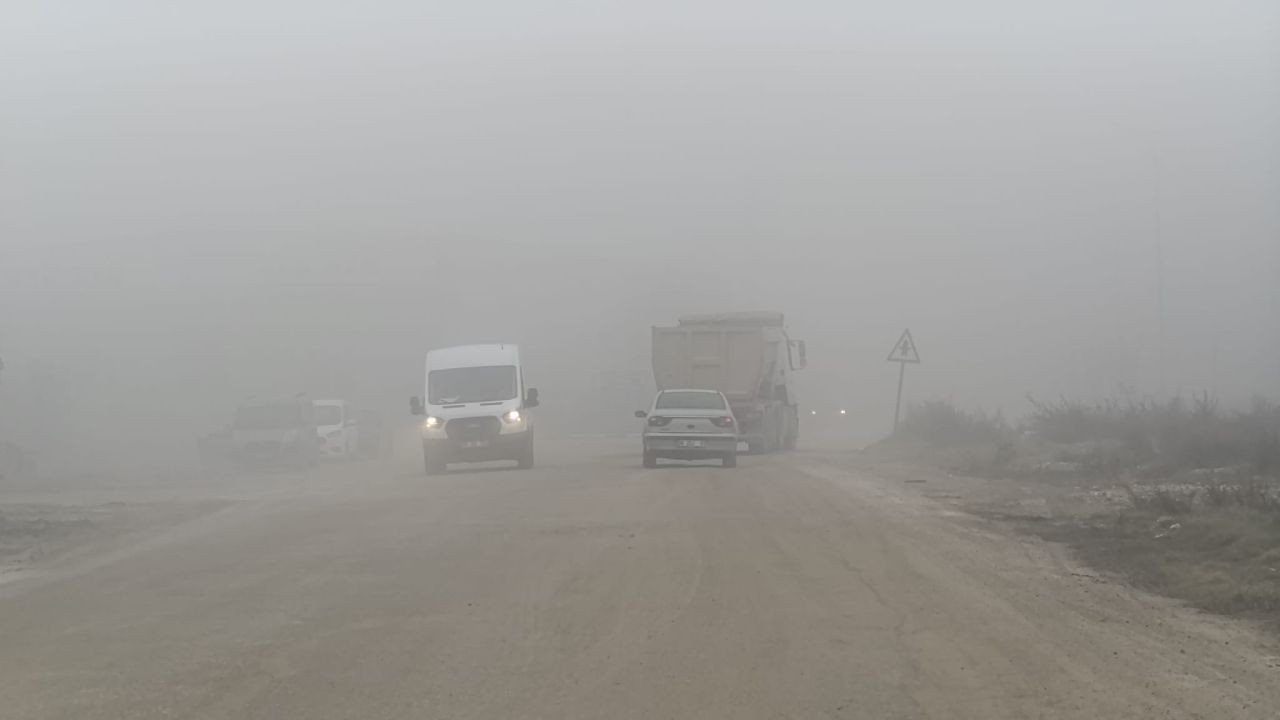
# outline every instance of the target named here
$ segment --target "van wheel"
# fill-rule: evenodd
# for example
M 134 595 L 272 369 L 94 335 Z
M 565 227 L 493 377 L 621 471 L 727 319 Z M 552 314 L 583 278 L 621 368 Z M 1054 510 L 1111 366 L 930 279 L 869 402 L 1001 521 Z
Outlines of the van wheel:
M 447 469 L 447 463 L 436 457 L 424 446 L 423 451 L 425 474 L 429 476 L 439 475 L 445 473 Z
M 723 456 L 722 461 L 722 467 L 727 468 L 737 468 L 737 452 L 732 452 Z
M 530 469 L 534 467 L 535 459 L 532 433 L 531 432 L 517 460 L 517 467 L 520 469 Z

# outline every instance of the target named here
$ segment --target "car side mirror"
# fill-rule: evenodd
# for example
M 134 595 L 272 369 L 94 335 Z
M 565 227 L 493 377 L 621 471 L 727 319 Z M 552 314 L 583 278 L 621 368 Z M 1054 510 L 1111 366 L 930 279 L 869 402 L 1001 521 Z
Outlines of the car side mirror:
M 411 415 L 419 416 L 425 414 L 424 406 L 420 397 L 415 396 L 410 398 L 410 403 Z
M 529 388 L 526 392 L 526 397 L 524 403 L 525 407 L 532 408 L 539 406 L 539 394 L 537 388 Z
M 798 341 L 799 367 L 802 368 L 807 367 L 807 349 L 805 341 Z
M 643 419 L 647 417 L 648 413 L 643 410 L 637 410 L 634 417 Z

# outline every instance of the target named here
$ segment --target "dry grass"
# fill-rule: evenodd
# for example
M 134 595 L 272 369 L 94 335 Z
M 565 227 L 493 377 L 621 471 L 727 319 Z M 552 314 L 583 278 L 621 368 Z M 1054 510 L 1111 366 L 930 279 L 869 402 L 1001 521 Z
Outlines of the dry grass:
M 1207 393 L 1188 400 L 1114 399 L 1092 404 L 1063 399 L 1046 404 L 1031 398 L 1032 412 L 1014 429 L 998 415 L 966 412 L 940 400 L 913 407 L 890 446 L 926 448 L 916 458 L 945 459 L 947 471 L 976 476 L 1013 478 L 1029 491 L 1063 485 L 1122 488 L 1129 502 L 1087 519 L 1068 511 L 1051 522 L 1018 521 L 1026 531 L 1071 545 L 1088 565 L 1120 575 L 1140 588 L 1183 600 L 1211 612 L 1264 618 L 1280 629 L 1280 406 L 1259 398 L 1246 412 L 1223 411 Z
M 1094 459 L 1099 465 L 1127 467 L 1150 466 L 1170 470 L 1181 468 L 1212 468 L 1230 465 L 1247 464 L 1263 475 L 1280 470 L 1280 406 L 1261 398 L 1256 398 L 1248 411 L 1227 412 L 1220 409 L 1217 403 L 1208 393 L 1195 396 L 1189 402 L 1178 396 L 1162 403 L 1149 398 L 1112 398 L 1093 404 L 1062 398 L 1055 402 L 1041 402 L 1029 397 L 1033 410 L 1022 424 L 1025 430 L 1046 441 L 1064 445 L 1100 445 L 1106 447 L 1106 455 Z
M 1138 588 L 1187 601 L 1197 607 L 1213 612 L 1262 618 L 1280 627 L 1280 523 L 1276 516 L 1238 508 L 1205 510 L 1176 518 L 1141 510 L 1095 519 L 1086 524 L 1029 525 L 1026 529 L 1047 539 L 1068 543 L 1092 567 L 1119 574 Z
M 895 438 L 920 441 L 941 446 L 1005 441 L 1011 437 L 1013 431 L 1000 413 L 989 414 L 982 411 L 967 411 L 958 408 L 948 400 L 936 399 L 910 405 L 898 428 Z

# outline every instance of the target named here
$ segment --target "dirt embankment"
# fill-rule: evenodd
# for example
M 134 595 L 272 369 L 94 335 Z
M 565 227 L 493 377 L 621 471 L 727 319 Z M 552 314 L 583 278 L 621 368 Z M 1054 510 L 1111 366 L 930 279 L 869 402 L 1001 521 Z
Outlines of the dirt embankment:
M 919 444 L 880 445 L 857 456 L 856 464 L 916 486 L 924 494 L 974 514 L 1009 524 L 1019 530 L 1070 546 L 1085 563 L 1145 590 L 1180 599 L 1207 611 L 1262 620 L 1280 631 L 1280 482 L 1242 467 L 1144 474 L 1140 471 L 1102 472 L 1086 463 L 1051 458 L 1067 456 L 1062 450 L 1035 461 L 992 443 L 935 448 Z

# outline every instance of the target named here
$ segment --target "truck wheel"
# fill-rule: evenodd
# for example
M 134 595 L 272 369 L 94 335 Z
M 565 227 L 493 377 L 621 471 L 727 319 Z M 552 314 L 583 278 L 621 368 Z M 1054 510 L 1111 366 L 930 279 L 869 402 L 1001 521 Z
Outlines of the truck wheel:
M 532 433 L 531 432 L 523 447 L 517 460 L 517 467 L 520 469 L 529 469 L 533 468 L 535 459 L 534 456 L 534 449 Z
M 658 468 L 657 455 L 649 451 L 643 451 L 643 467 L 649 469 Z
M 722 459 L 722 467 L 727 468 L 737 468 L 737 451 L 725 454 Z
M 445 473 L 447 469 L 447 464 L 436 457 L 424 446 L 423 451 L 425 474 L 429 476 L 439 475 Z

